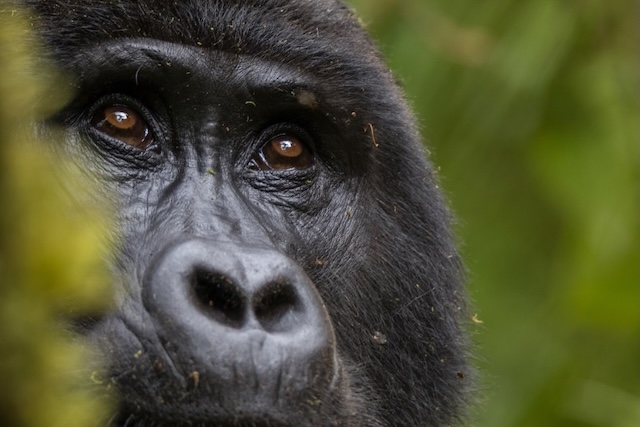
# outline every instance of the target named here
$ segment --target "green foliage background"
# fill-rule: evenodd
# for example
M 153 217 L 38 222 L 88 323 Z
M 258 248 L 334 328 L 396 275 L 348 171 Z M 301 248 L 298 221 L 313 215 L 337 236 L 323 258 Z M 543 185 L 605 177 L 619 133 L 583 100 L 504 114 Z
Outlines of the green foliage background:
M 89 190 L 83 183 L 82 175 L 68 163 L 48 155 L 47 144 L 56 144 L 55 139 L 38 142 L 29 127 L 32 120 L 51 112 L 54 98 L 61 102 L 60 95 L 54 89 L 56 80 L 45 66 L 35 60 L 36 54 L 27 29 L 18 12 L 0 1 L 0 427 L 77 427 L 97 425 L 97 420 L 108 416 L 108 404 L 87 366 L 95 366 L 96 357 L 77 337 L 73 338 L 64 328 L 62 319 L 85 314 L 97 314 L 106 309 L 111 298 L 110 286 L 102 259 L 107 227 L 99 206 L 84 206 L 72 202 L 56 181 L 60 169 L 65 168 L 65 179 L 76 197 Z
M 638 89 L 638 6 L 631 1 L 549 0 L 351 0 L 404 86 L 420 121 L 435 163 L 441 168 L 441 181 L 459 218 L 458 232 L 469 271 L 469 289 L 482 323 L 474 333 L 481 372 L 480 399 L 474 425 L 490 427 L 636 427 L 640 425 L 639 208 L 638 190 L 640 153 Z

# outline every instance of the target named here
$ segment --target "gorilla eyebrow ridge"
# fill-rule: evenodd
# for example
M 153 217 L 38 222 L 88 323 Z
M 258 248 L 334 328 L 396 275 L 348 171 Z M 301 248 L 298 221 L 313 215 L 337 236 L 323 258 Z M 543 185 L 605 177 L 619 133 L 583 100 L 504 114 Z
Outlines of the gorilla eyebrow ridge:
M 147 71 L 157 69 L 165 73 L 180 73 L 196 77 L 196 73 L 202 74 L 202 69 L 207 71 L 206 77 L 242 85 L 251 84 L 250 90 L 262 92 L 261 87 L 272 88 L 276 85 L 283 88 L 305 87 L 309 90 L 315 85 L 310 77 L 300 71 L 279 62 L 273 62 L 235 54 L 200 47 L 179 45 L 175 43 L 142 38 L 111 41 L 103 43 L 74 55 L 68 67 L 77 73 L 83 83 L 98 80 L 104 82 L 128 80 L 134 80 L 139 83 L 142 70 Z

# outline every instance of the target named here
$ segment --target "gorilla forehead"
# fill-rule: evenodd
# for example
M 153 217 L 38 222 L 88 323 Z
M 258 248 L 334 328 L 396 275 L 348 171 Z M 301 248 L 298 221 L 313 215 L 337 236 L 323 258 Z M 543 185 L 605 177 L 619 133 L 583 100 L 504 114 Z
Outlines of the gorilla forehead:
M 305 59 L 314 64 L 318 59 L 351 62 L 354 58 L 352 47 L 357 45 L 359 50 L 372 49 L 371 44 L 363 32 L 354 13 L 340 2 L 329 0 L 242 0 L 179 1 L 114 0 L 99 2 L 84 0 L 52 0 L 46 2 L 27 0 L 27 4 L 33 7 L 41 17 L 56 16 L 56 20 L 48 24 L 58 37 L 65 40 L 64 44 L 58 43 L 55 48 L 67 50 L 113 38 L 145 37 L 260 57 L 266 57 L 285 62 L 289 59 Z M 82 37 L 78 37 L 78 29 L 82 30 Z

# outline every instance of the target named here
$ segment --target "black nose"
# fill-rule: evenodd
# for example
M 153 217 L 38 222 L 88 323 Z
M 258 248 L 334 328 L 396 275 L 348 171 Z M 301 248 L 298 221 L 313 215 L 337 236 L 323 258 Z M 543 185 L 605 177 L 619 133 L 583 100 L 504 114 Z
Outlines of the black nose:
M 200 263 L 193 265 L 191 273 L 184 276 L 192 291 L 199 309 L 215 323 L 237 329 L 261 329 L 270 333 L 293 333 L 305 323 L 315 323 L 309 317 L 317 314 L 312 306 L 316 302 L 313 295 L 305 295 L 305 288 L 308 284 L 304 275 L 292 262 L 274 252 L 257 253 L 235 246 L 223 254 L 219 254 L 213 265 Z
M 224 390 L 224 395 L 247 400 L 247 395 L 265 394 L 265 398 L 272 400 L 286 389 L 290 392 L 302 387 L 307 388 L 332 381 L 336 371 L 335 340 L 328 314 L 314 285 L 302 269 L 296 263 L 277 251 L 199 239 L 193 239 L 170 245 L 157 256 L 145 276 L 142 298 L 171 361 L 181 372 L 199 371 L 199 385 Z

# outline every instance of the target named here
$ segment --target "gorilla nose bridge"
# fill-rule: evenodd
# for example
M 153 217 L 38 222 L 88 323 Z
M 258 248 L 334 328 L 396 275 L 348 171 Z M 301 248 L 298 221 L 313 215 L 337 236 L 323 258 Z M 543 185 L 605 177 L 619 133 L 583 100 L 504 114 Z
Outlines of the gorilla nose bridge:
M 182 211 L 182 222 L 187 226 L 183 232 L 200 239 L 215 240 L 222 244 L 226 242 L 251 243 L 251 246 L 273 246 L 268 232 L 261 223 L 253 217 L 241 194 L 235 191 L 229 183 L 231 178 L 222 173 L 214 174 L 205 172 L 191 179 L 192 185 L 196 188 L 190 188 L 182 193 L 188 195 L 183 204 L 187 208 Z
M 168 192 L 160 200 L 162 212 L 172 211 L 171 221 L 175 224 L 180 224 L 175 233 L 169 233 L 175 238 L 182 240 L 191 236 L 195 238 L 221 242 L 235 242 L 249 246 L 266 247 L 273 247 L 272 232 L 255 215 L 255 202 L 251 202 L 241 190 L 232 172 L 223 168 L 216 168 L 210 155 L 202 155 L 208 159 L 196 168 L 195 164 L 201 156 L 192 153 L 186 168 L 175 181 Z

